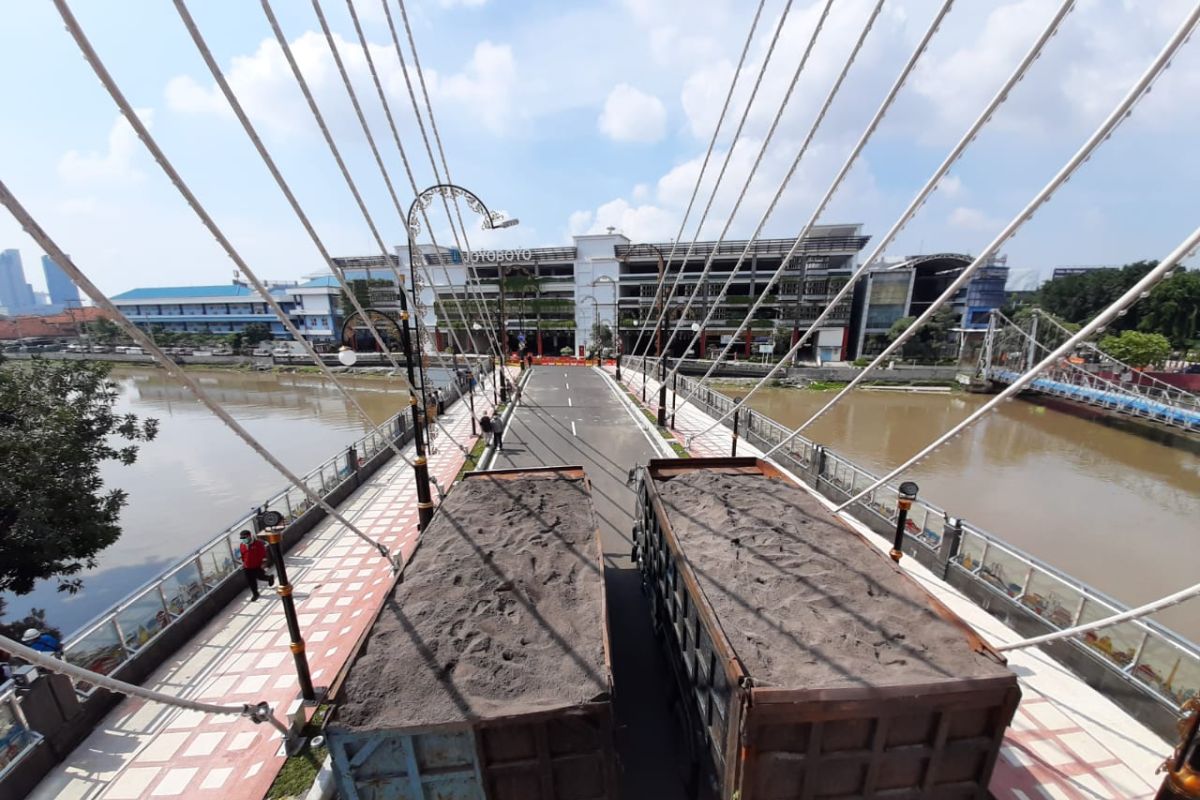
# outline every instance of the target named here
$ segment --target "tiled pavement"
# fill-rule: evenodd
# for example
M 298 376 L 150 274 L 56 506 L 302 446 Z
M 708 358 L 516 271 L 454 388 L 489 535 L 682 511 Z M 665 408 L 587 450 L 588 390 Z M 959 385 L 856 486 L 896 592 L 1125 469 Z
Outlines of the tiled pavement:
M 115 708 L 69 759 L 54 770 L 31 795 L 39 800 L 86 798 L 263 798 L 283 762 L 281 735 L 268 725 L 257 725 L 247 719 L 180 709 L 128 698 Z M 224 704 L 268 701 L 281 717 L 299 693 L 285 622 L 277 595 L 268 589 L 256 603 L 246 593 L 216 616 L 203 631 L 142 684 L 149 688 L 189 698 Z M 354 644 L 380 606 L 390 582 L 390 569 L 374 548 L 331 519 L 324 520 L 286 557 L 314 684 L 327 686 L 350 655 Z M 416 497 L 412 469 L 395 457 L 341 505 L 339 510 L 360 530 L 408 558 L 416 544 Z M 449 487 L 462 465 L 465 456 L 440 430 L 435 453 L 429 456 L 429 469 L 443 487 Z M 458 402 L 442 417 L 447 429 L 468 448 L 474 443 L 468 405 Z M 492 411 L 490 390 L 476 395 L 476 414 Z M 411 459 L 414 453 L 411 444 L 404 452 Z
M 1007 653 L 1009 664 L 1017 674 L 1023 694 L 1021 704 L 1008 731 L 989 788 L 997 800 L 1032 800 L 1053 799 L 1106 800 L 1153 797 L 1162 778 L 1154 773 L 1171 749 L 1161 739 L 1036 648 Z M 910 558 L 902 563 L 909 573 L 995 646 L 1023 638 L 944 582 Z M 690 443 L 689 451 L 696 456 L 729 456 L 732 432 L 721 426 Z M 677 439 L 693 436 L 714 422 L 711 416 L 690 404 L 675 407 Z M 639 371 L 623 368 L 623 383 L 640 401 L 643 377 Z M 656 412 L 659 383 L 651 377 L 646 384 L 647 408 Z M 759 457 L 762 452 L 742 439 L 738 445 L 738 455 Z M 891 546 L 880 537 L 868 534 L 868 539 L 885 551 Z

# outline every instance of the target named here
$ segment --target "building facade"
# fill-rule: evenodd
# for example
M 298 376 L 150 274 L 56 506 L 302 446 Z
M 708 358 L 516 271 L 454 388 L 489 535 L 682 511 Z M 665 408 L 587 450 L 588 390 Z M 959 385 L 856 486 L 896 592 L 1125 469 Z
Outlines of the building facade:
M 733 343 L 734 332 L 796 241 L 789 239 L 697 243 L 685 264 L 683 244 L 670 259 L 671 243 L 635 244 L 620 233 L 574 236 L 572 246 L 460 252 L 456 249 L 424 246 L 417 250 L 415 271 L 407 247 L 396 249 L 402 278 L 413 283 L 421 317 L 439 347 L 451 347 L 456 336 L 464 349 L 487 352 L 487 331 L 502 328 L 509 352 L 525 348 L 538 355 L 585 354 L 593 343 L 593 329 L 599 322 L 612 331 L 623 352 L 656 353 L 660 338 L 655 326 L 671 285 L 683 271 L 675 297 L 669 304 L 661 338 L 665 346 L 672 328 L 680 330 L 669 348 L 673 356 L 713 356 L 731 342 L 730 358 L 749 358 L 781 339 L 796 341 L 852 273 L 857 255 L 868 240 L 858 225 L 815 226 L 788 263 L 747 330 Z M 840 304 L 800 356 L 829 362 L 843 358 L 849 342 L 850 302 Z M 342 260 L 360 267 L 369 263 L 377 280 L 391 272 L 382 258 Z M 728 294 L 717 304 L 720 288 L 733 275 Z M 660 276 L 665 271 L 663 296 L 655 299 Z M 699 283 L 699 294 L 685 314 L 685 305 Z M 710 273 L 701 285 L 699 277 L 711 256 Z M 701 325 L 712 310 L 711 320 L 700 332 L 691 327 Z
M 877 355 L 888 343 L 887 334 L 896 321 L 924 313 L 974 259 L 969 254 L 941 253 L 910 257 L 899 262 L 872 267 L 855 287 L 852 318 L 853 342 L 847 357 Z M 956 316 L 956 327 L 965 332 L 986 330 L 991 310 L 1003 307 L 1008 299 L 1005 290 L 1009 269 L 1005 257 L 995 257 L 975 273 L 967 284 L 957 292 L 948 305 Z
M 49 297 L 49 303 L 56 311 L 71 307 L 77 307 L 81 305 L 78 289 L 66 274 L 49 256 L 43 255 L 41 261 Z
M 12 316 L 29 313 L 37 309 L 32 287 L 26 280 L 19 251 L 14 249 L 0 251 L 0 306 L 5 314 Z
M 290 335 L 261 295 L 244 284 L 232 283 L 227 285 L 137 288 L 115 296 L 111 300 L 132 322 L 149 331 L 160 330 L 176 333 L 193 333 L 221 335 L 242 332 L 250 325 L 264 325 L 276 339 L 290 339 Z M 316 342 L 335 342 L 340 332 L 340 290 L 331 275 L 300 282 L 278 282 L 268 284 L 268 290 L 298 329 L 310 340 Z

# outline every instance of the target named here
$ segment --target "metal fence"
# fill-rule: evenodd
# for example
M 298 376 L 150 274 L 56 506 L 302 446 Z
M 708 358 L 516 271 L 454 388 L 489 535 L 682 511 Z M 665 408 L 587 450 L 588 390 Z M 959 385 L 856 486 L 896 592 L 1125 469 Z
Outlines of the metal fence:
M 17 698 L 16 687 L 11 680 L 0 685 L 0 780 L 6 775 L 12 766 L 30 752 L 41 739 L 41 735 L 31 729 L 26 721 Z
M 920 499 L 913 504 L 905 526 L 910 540 L 927 552 L 926 562 L 945 562 L 945 568 L 983 588 L 987 594 L 1002 599 L 1039 618 L 1049 629 L 1060 630 L 1121 613 L 1129 607 L 928 501 Z M 1068 641 L 1127 684 L 1174 711 L 1187 700 L 1200 694 L 1200 646 L 1149 619 L 1121 623 L 1074 637 Z M 878 477 L 832 451 L 798 435 L 773 456 L 837 501 L 848 499 L 874 483 Z M 740 435 L 765 451 L 787 438 L 790 431 L 782 425 L 744 406 L 740 411 Z M 873 516 L 877 522 L 894 528 L 897 518 L 897 488 L 886 484 L 869 493 L 852 511 L 860 518 Z M 691 401 L 716 419 L 736 407 L 732 399 L 721 393 L 701 386 Z M 679 376 L 679 392 L 690 393 L 697 389 L 695 380 Z M 622 367 L 640 369 L 633 359 L 626 359 Z M 721 424 L 732 429 L 732 417 Z M 958 541 L 946 541 L 951 534 Z

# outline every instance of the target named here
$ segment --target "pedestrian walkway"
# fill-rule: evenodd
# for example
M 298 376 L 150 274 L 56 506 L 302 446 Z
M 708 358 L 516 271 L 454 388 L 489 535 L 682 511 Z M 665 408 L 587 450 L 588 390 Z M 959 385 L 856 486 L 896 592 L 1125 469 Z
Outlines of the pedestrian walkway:
M 1007 653 L 1008 664 L 1018 676 L 1023 696 L 1015 717 L 1006 735 L 989 787 L 996 800 L 1033 800 L 1043 798 L 1082 800 L 1119 800 L 1154 797 L 1162 777 L 1154 773 L 1172 749 L 1157 736 L 1036 647 Z M 1025 638 L 909 557 L 901 563 L 909 574 L 972 626 L 994 647 Z M 694 405 L 677 403 L 674 410 L 677 439 L 682 443 L 711 425 L 715 419 Z M 730 456 L 731 430 L 722 425 L 690 441 L 689 452 L 695 457 Z M 644 380 L 648 411 L 657 412 L 659 381 L 623 367 L 622 382 L 640 403 Z M 738 456 L 761 457 L 762 451 L 742 439 L 738 443 Z M 890 542 L 862 527 L 867 539 L 883 551 L 890 549 Z M 669 417 L 672 403 L 668 390 L 667 408 Z M 616 370 L 605 366 L 607 374 Z
M 247 719 L 180 709 L 128 698 L 118 705 L 74 753 L 43 780 L 32 796 L 38 800 L 92 798 L 115 800 L 149 797 L 196 798 L 262 798 L 285 760 L 281 735 L 269 725 L 257 725 Z M 269 590 L 255 603 L 246 591 L 143 684 L 148 688 L 182 697 L 228 704 L 267 701 L 281 717 L 293 705 L 299 689 L 280 600 Z M 374 548 L 329 517 L 314 528 L 286 557 L 314 685 L 327 686 L 352 654 L 352 649 L 384 600 L 393 573 Z M 418 538 L 415 482 L 411 467 L 395 457 L 338 508 L 357 528 L 408 559 Z M 430 474 L 448 489 L 464 463 L 464 454 L 439 430 L 434 453 L 428 457 Z M 459 401 L 441 418 L 447 430 L 469 449 L 474 443 L 468 403 Z M 493 411 L 491 391 L 479 391 L 475 397 L 476 415 Z M 416 455 L 411 445 L 403 451 L 411 460 Z

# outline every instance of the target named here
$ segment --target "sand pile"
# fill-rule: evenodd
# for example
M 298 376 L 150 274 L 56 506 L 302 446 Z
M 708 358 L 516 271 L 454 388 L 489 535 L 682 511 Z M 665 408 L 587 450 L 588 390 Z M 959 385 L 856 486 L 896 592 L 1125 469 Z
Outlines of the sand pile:
M 583 481 L 562 478 L 505 480 L 473 477 L 457 486 L 446 499 L 369 636 L 364 651 L 347 676 L 334 726 L 355 729 L 377 729 L 434 724 L 531 712 L 606 698 L 609 688 L 603 641 L 603 586 L 591 503 Z
M 865 543 L 841 525 L 806 491 L 762 476 L 696 472 L 656 483 L 682 548 L 733 647 L 758 685 L 798 688 L 892 685 L 1008 675 L 1006 668 L 971 650 L 960 629 L 936 614 L 925 602 L 925 596 Z

